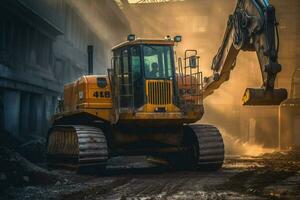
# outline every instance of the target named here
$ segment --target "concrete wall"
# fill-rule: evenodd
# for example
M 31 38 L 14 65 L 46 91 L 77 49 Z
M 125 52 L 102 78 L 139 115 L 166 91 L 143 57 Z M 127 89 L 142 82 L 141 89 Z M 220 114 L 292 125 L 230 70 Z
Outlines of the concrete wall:
M 112 46 L 123 40 L 130 31 L 129 23 L 114 1 L 106 0 L 101 1 L 93 0 L 78 1 L 74 0 L 1 0 L 0 5 L 0 130 L 4 130 L 21 139 L 28 139 L 32 137 L 44 136 L 49 125 L 49 120 L 55 111 L 58 96 L 62 93 L 64 84 L 74 80 L 80 76 L 87 73 L 87 45 L 94 45 L 94 73 L 106 73 L 106 68 L 110 66 L 110 50 Z M 86 14 L 91 13 L 93 18 Z

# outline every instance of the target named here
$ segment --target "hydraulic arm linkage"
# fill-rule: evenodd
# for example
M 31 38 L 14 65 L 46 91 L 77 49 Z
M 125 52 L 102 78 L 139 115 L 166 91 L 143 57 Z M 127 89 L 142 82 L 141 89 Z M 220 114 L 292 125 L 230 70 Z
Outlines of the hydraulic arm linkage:
M 244 94 L 243 101 L 243 105 L 278 105 L 287 98 L 287 93 L 286 89 L 274 89 L 274 86 L 277 73 L 281 71 L 281 66 L 278 62 L 279 36 L 278 35 L 277 24 L 275 13 L 275 8 L 270 4 L 268 0 L 238 0 L 237 5 L 233 14 L 229 16 L 227 27 L 222 44 L 214 58 L 212 64 L 213 75 L 209 77 L 205 78 L 204 93 L 204 97 L 212 94 L 215 89 L 219 88 L 221 84 L 229 79 L 231 70 L 235 67 L 236 59 L 240 50 L 245 51 L 256 51 L 260 66 L 263 83 L 262 87 L 257 89 L 251 88 L 247 88 Z

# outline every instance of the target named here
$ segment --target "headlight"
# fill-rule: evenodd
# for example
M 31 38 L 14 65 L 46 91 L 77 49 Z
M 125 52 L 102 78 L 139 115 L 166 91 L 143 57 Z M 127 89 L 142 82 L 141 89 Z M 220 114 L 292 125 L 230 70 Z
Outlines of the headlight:
M 182 40 L 182 36 L 175 36 L 174 39 L 175 42 L 181 42 Z
M 127 36 L 127 40 L 130 41 L 134 41 L 136 38 L 137 37 L 133 34 L 131 34 Z

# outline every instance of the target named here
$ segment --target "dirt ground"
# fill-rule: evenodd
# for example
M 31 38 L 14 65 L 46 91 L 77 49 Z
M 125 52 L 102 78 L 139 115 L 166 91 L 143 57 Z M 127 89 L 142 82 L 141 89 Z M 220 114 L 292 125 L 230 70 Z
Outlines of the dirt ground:
M 54 170 L 53 172 L 60 174 L 61 179 L 54 184 L 46 186 L 11 187 L 1 192 L 0 199 L 39 199 L 62 199 L 66 200 L 93 199 L 141 199 L 145 200 L 150 199 L 300 199 L 300 157 L 298 153 L 291 152 L 289 153 L 279 153 L 265 154 L 264 156 L 254 157 L 227 156 L 226 161 L 222 169 L 216 172 L 200 171 L 172 171 L 162 164 L 155 164 L 144 157 L 115 158 L 111 160 L 105 174 L 79 175 L 74 172 L 65 170 Z

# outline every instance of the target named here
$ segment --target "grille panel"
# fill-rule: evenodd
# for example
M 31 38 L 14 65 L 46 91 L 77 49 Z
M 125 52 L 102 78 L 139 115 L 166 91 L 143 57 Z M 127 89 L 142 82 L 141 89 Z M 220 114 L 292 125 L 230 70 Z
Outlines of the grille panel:
M 148 103 L 150 104 L 157 105 L 161 105 L 172 104 L 172 82 L 170 81 L 148 81 L 147 85 L 148 87 Z

